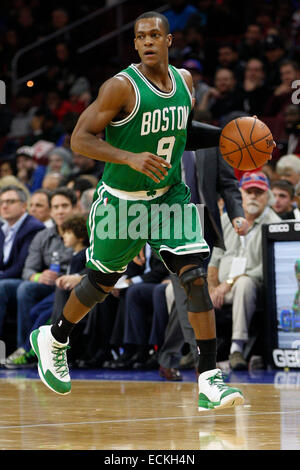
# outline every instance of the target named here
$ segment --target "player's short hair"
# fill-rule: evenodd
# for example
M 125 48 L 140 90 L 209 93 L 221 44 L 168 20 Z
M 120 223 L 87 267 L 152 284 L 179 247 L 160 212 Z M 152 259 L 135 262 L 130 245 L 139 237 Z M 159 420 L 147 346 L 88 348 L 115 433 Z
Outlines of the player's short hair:
M 289 195 L 291 199 L 293 199 L 295 195 L 295 189 L 293 185 L 287 180 L 276 180 L 271 183 L 271 189 L 277 188 L 285 191 L 288 192 Z
M 135 20 L 134 25 L 134 30 L 135 32 L 137 22 L 141 20 L 141 19 L 150 18 L 160 18 L 162 22 L 167 35 L 168 34 L 170 33 L 170 27 L 168 19 L 163 15 L 160 13 L 156 11 L 149 11 L 142 14 Z
M 63 233 L 67 231 L 69 231 L 73 233 L 77 239 L 82 240 L 82 241 L 85 247 L 89 245 L 89 240 L 87 228 L 86 223 L 86 217 L 80 214 L 76 214 L 69 217 L 62 223 L 61 228 L 61 229 Z

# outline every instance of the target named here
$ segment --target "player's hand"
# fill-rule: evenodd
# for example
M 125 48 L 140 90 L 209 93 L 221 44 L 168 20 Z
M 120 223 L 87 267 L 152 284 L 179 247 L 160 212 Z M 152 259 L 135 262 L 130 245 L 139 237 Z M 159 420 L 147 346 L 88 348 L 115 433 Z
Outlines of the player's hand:
M 243 236 L 247 234 L 249 227 L 248 223 L 246 219 L 242 217 L 237 217 L 232 220 L 232 223 L 236 233 L 241 236 Z
M 128 164 L 131 168 L 144 174 L 149 177 L 158 184 L 168 173 L 167 169 L 173 167 L 163 158 L 155 155 L 149 152 L 142 152 L 144 153 L 132 154 Z
M 273 147 L 272 151 L 273 151 L 274 147 L 275 149 L 276 147 L 277 146 L 275 141 L 273 139 Z M 269 156 L 268 160 L 271 160 L 272 158 L 272 152 L 271 152 Z M 252 117 L 256 119 L 258 119 L 257 115 L 253 115 Z

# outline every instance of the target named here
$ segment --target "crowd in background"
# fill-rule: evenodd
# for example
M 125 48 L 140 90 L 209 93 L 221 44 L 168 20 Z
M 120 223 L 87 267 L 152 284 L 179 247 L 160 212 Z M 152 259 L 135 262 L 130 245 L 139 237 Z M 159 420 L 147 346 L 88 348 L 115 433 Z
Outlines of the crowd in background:
M 87 245 L 86 233 L 75 234 L 74 219 L 80 225 L 88 216 L 96 186 L 103 172 L 104 164 L 71 152 L 70 137 L 80 114 L 96 96 L 101 82 L 93 82 L 93 70 L 82 66 L 81 58 L 75 52 L 74 44 L 80 43 L 80 38 L 65 34 L 57 39 L 47 60 L 48 66 L 46 73 L 36 78 L 32 87 L 21 84 L 16 95 L 11 92 L 12 59 L 19 49 L 62 28 L 95 9 L 111 2 L 87 1 L 75 6 L 66 1 L 45 3 L 38 0 L 3 2 L 0 18 L 0 77 L 7 85 L 7 105 L 0 106 L 0 240 L 2 248 L 7 244 L 9 220 L 23 220 L 28 215 L 41 223 L 35 227 L 41 253 L 40 260 L 36 261 L 29 243 L 22 268 L 12 277 L 17 281 L 10 292 L 14 301 L 2 315 L 0 308 L 0 338 L 7 341 L 10 355 L 7 365 L 11 367 L 24 367 L 34 362 L 27 336 L 37 321 L 51 321 L 66 300 L 67 294 L 84 273 L 84 260 L 79 258 L 73 267 L 71 253 L 80 253 Z M 170 50 L 170 64 L 190 70 L 193 78 L 196 99 L 194 119 L 222 127 L 234 117 L 256 115 L 270 127 L 277 145 L 272 160 L 261 169 L 267 177 L 274 196 L 273 209 L 282 219 L 300 219 L 300 115 L 296 81 L 300 79 L 300 6 L 298 1 L 261 1 L 247 2 L 202 0 L 189 1 L 168 1 L 165 13 L 169 20 L 174 42 Z M 78 341 L 74 340 L 74 365 L 85 367 L 138 368 L 155 367 L 155 353 L 162 343 L 170 309 L 166 287 L 170 284 L 165 266 L 145 249 L 144 259 L 134 260 L 128 268 L 126 288 L 115 289 L 104 304 L 94 309 L 78 329 Z M 60 259 L 60 272 L 53 277 L 42 273 L 50 271 L 51 256 L 42 242 L 45 234 L 51 234 L 58 243 L 56 251 L 63 253 L 64 262 Z M 148 311 L 143 313 L 141 326 L 128 317 L 131 305 L 145 305 L 146 298 Z M 25 292 L 35 301 L 29 302 L 25 313 L 20 306 L 28 283 L 39 285 L 38 294 Z M 9 253 L 1 263 L 0 284 L 11 277 L 5 274 Z M 15 199 L 20 203 L 15 219 L 10 215 Z M 124 63 L 113 64 L 115 73 L 127 65 L 125 56 Z M 23 66 L 23 74 L 30 72 L 33 64 L 28 61 Z M 145 2 L 149 10 L 157 7 L 159 2 Z M 64 232 L 73 233 L 75 240 L 69 242 Z M 101 49 L 94 55 L 101 64 Z M 125 349 L 125 356 L 119 360 L 120 348 Z M 134 342 L 132 333 L 136 328 L 139 332 Z M 242 172 L 235 171 L 236 178 L 241 180 Z M 23 323 L 26 315 L 31 319 Z

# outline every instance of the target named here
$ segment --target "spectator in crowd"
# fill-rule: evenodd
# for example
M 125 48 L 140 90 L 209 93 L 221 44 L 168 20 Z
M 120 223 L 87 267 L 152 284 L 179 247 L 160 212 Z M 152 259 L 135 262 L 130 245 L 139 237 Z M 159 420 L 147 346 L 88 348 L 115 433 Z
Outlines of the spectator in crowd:
M 245 216 L 249 226 L 249 230 L 246 236 L 240 237 L 234 230 L 226 212 L 221 219 L 225 245 L 225 250 L 214 247 L 208 269 L 208 282 L 209 290 L 214 307 L 219 309 L 228 304 L 232 304 L 232 338 L 229 360 L 232 370 L 240 370 L 248 368 L 247 363 L 243 356 L 244 347 L 248 340 L 248 330 L 257 305 L 258 295 L 262 285 L 262 249 L 261 228 L 262 224 L 276 222 L 282 220 L 271 210 L 272 196 L 266 176 L 261 172 L 246 172 L 240 182 Z M 233 262 L 238 258 L 238 266 Z
M 153 300 L 156 288 L 164 279 L 168 277 L 169 273 L 162 261 L 152 252 L 150 246 L 146 244 L 143 262 L 145 266 L 145 270 L 141 276 L 134 276 L 125 280 L 129 287 L 127 288 L 123 315 L 124 321 L 124 334 L 122 342 L 126 352 L 112 365 L 117 369 L 140 368 L 146 363 L 149 358 L 149 353 L 153 345 L 149 345 L 149 339 L 153 314 Z
M 284 220 L 295 219 L 300 219 L 299 214 L 299 210 L 295 206 L 295 188 L 289 181 L 285 180 L 279 180 L 272 182 L 271 187 L 275 200 L 275 202 L 272 207 L 274 211 L 278 214 L 280 218 Z
M 266 63 L 266 78 L 268 86 L 272 89 L 280 85 L 281 80 L 280 77 L 280 71 L 279 67 L 281 62 L 285 57 L 286 53 L 284 44 L 282 40 L 279 36 L 275 35 L 268 35 L 265 39 L 263 45 L 264 56 Z
M 34 217 L 27 212 L 27 207 L 28 201 L 27 194 L 19 186 L 11 185 L 0 189 L 0 212 L 1 218 L 4 222 L 0 228 L 0 280 L 12 278 L 17 279 L 21 277 L 25 261 L 28 254 L 29 246 L 32 240 L 37 233 L 44 229 L 44 225 Z M 0 316 L 0 334 L 2 334 L 3 317 Z
M 75 192 L 77 199 L 77 208 L 78 212 L 81 212 L 81 202 L 80 204 L 81 197 L 83 192 L 89 189 L 92 189 L 94 194 L 95 189 L 96 185 L 95 187 L 92 182 L 88 179 L 84 177 L 78 177 L 71 181 L 66 185 L 69 187 Z
M 14 116 L 11 122 L 8 137 L 11 139 L 16 139 L 25 137 L 31 133 L 31 123 L 34 115 L 37 110 L 37 106 L 34 106 L 32 96 L 32 92 L 27 89 L 23 89 L 17 94 L 16 99 Z
M 286 107 L 284 114 L 284 119 L 285 131 L 288 137 L 287 143 L 283 147 L 281 151 L 281 156 L 287 154 L 296 154 L 300 156 L 300 110 L 299 105 L 295 104 L 291 104 Z
M 182 67 L 188 70 L 191 74 L 193 79 L 194 92 L 195 104 L 196 109 L 201 102 L 204 95 L 209 89 L 208 84 L 203 81 L 203 69 L 202 64 L 197 60 L 193 59 L 189 59 L 182 63 Z
M 214 87 L 212 87 L 205 93 L 199 106 L 199 110 L 209 110 L 211 113 L 214 120 L 218 120 L 227 115 L 233 111 L 242 110 L 243 106 L 242 94 L 236 88 L 236 80 L 233 73 L 230 69 L 223 68 L 218 70 L 215 75 Z
M 53 191 L 59 187 L 64 185 L 65 181 L 64 177 L 59 173 L 55 172 L 51 172 L 47 174 L 46 174 L 43 180 L 42 185 L 42 189 L 48 190 L 49 191 Z
M 77 60 L 72 51 L 68 42 L 64 41 L 61 41 L 56 44 L 54 54 L 54 58 L 49 60 L 49 67 L 47 72 L 47 76 L 45 82 L 45 86 L 46 90 L 57 89 L 64 97 L 68 97 L 68 92 L 71 86 L 73 85 L 80 70 L 80 68 L 78 65 Z
M 8 362 L 14 359 L 25 352 L 23 346 L 28 336 L 31 325 L 29 312 L 39 301 L 53 293 L 55 288 L 55 282 L 58 277 L 58 272 L 50 269 L 52 256 L 54 252 L 58 253 L 60 266 L 60 273 L 64 275 L 72 255 L 72 250 L 66 249 L 63 243 L 61 226 L 68 216 L 73 213 L 73 209 L 77 203 L 76 196 L 73 191 L 66 188 L 60 188 L 51 195 L 51 215 L 56 225 L 51 228 L 46 228 L 36 235 L 31 242 L 22 274 L 22 279 L 8 279 L 0 282 L 0 295 L 1 299 L 0 310 L 0 316 L 3 320 L 7 312 L 7 308 L 13 304 L 17 304 L 17 350 L 7 358 Z
M 87 189 L 82 192 L 79 203 L 79 212 L 86 216 L 87 217 L 90 211 L 91 206 L 92 206 L 95 189 L 93 188 L 89 188 L 91 189 Z
M 0 51 L 0 76 L 2 80 L 6 83 L 11 79 L 11 65 L 13 57 L 17 53 L 21 46 L 20 43 L 20 39 L 16 31 L 13 27 L 9 27 L 4 33 L 3 43 L 2 48 Z
M 25 145 L 33 146 L 36 142 L 41 141 L 48 141 L 54 144 L 58 141 L 61 136 L 63 132 L 62 127 L 58 122 L 54 114 L 50 112 L 47 108 L 39 107 L 35 112 L 33 117 L 31 121 L 31 133 L 24 141 Z
M 242 68 L 239 62 L 238 54 L 236 46 L 230 43 L 224 43 L 219 46 L 218 51 L 218 56 L 217 69 L 219 68 L 226 69 L 230 69 L 233 73 L 236 79 L 240 81 L 242 74 Z
M 2 178 L 6 176 L 10 176 L 16 175 L 16 168 L 15 159 L 13 158 L 7 158 L 0 161 L 0 178 Z
M 69 24 L 69 14 L 67 10 L 61 7 L 57 7 L 59 8 L 55 8 L 51 13 L 51 17 L 52 19 L 51 21 L 51 25 L 53 32 L 56 31 L 61 30 L 59 29 L 63 28 Z
M 238 52 L 239 60 L 243 63 L 247 63 L 250 59 L 255 58 L 262 58 L 262 43 L 263 37 L 262 30 L 260 24 L 249 24 L 246 29 L 244 36 L 238 47 Z
M 30 7 L 24 5 L 19 11 L 17 17 L 16 30 L 18 35 L 22 41 L 22 47 L 31 44 L 35 42 L 39 34 L 38 24 L 33 16 L 32 12 Z
M 165 11 L 164 14 L 167 18 L 169 22 L 170 26 L 170 33 L 177 31 L 182 31 L 185 27 L 189 18 L 193 14 L 198 13 L 197 8 L 190 4 L 188 0 L 170 0 L 168 3 L 170 8 Z
M 267 116 L 275 116 L 279 113 L 283 113 L 285 109 L 292 101 L 292 93 L 294 93 L 294 89 L 292 86 L 293 82 L 299 79 L 299 66 L 297 62 L 290 60 L 286 59 L 281 62 L 279 66 L 280 80 L 280 84 L 274 89 L 273 93 L 270 98 L 266 105 L 264 113 Z
M 56 287 L 54 293 L 35 305 L 30 311 L 30 315 L 32 326 L 31 331 L 40 326 L 47 323 L 51 319 L 51 315 L 55 315 L 57 311 L 60 312 L 63 308 L 70 294 L 70 290 L 78 284 L 82 276 L 85 272 L 85 263 L 86 259 L 85 252 L 88 245 L 88 236 L 85 218 L 80 215 L 72 215 L 65 220 L 61 226 L 61 230 L 65 247 L 73 250 L 71 260 L 67 268 L 66 274 L 59 276 L 55 282 Z M 24 368 L 29 367 L 36 362 L 36 357 L 31 347 L 28 336 L 23 346 L 25 353 L 11 361 L 7 361 L 5 366 L 10 369 Z
M 53 172 L 55 173 L 59 173 L 63 176 L 68 177 L 71 172 L 73 165 L 72 151 L 62 147 L 56 147 L 48 153 L 48 158 L 47 173 Z
M 294 187 L 300 180 L 300 157 L 293 155 L 285 155 L 281 157 L 278 161 L 276 165 L 276 172 L 280 178 L 278 179 L 283 179 L 289 181 Z
M 137 344 L 128 343 L 124 345 L 125 335 L 125 330 L 129 320 L 129 315 L 131 314 L 127 296 L 132 294 L 132 302 L 135 297 L 143 296 L 147 297 L 147 305 L 151 305 L 149 309 L 147 307 L 148 320 L 153 312 L 152 307 L 152 289 L 163 280 L 168 275 L 165 267 L 161 260 L 153 252 L 147 243 L 145 248 L 128 266 L 124 278 L 120 280 L 123 285 L 120 289 L 117 284 L 111 294 L 119 298 L 119 304 L 110 340 L 111 349 L 117 350 L 124 347 L 124 353 L 114 360 L 105 363 L 105 367 L 115 369 L 125 369 L 131 367 L 132 364 L 141 358 L 137 350 Z M 139 322 L 144 325 L 146 316 L 142 314 L 142 318 L 136 318 L 137 312 L 141 312 L 137 307 L 132 314 L 133 316 L 131 320 L 135 325 Z M 147 342 L 142 346 L 143 354 L 147 349 Z M 143 335 L 143 339 L 148 335 L 144 330 Z M 144 354 L 143 361 L 147 360 L 146 354 Z M 150 332 L 151 320 L 149 325 L 148 336 Z M 139 292 L 142 288 L 142 293 Z
M 42 222 L 47 229 L 53 227 L 54 223 L 53 219 L 51 217 L 51 206 L 50 208 L 51 200 L 51 192 L 42 188 L 37 190 L 31 195 L 29 205 L 29 214 L 33 216 L 38 220 Z
M 243 107 L 244 111 L 251 115 L 255 115 L 260 116 L 264 114 L 264 110 L 270 93 L 268 88 L 265 84 L 265 76 L 264 65 L 262 60 L 257 58 L 251 58 L 246 62 L 245 69 L 244 78 L 242 84 L 243 103 Z
M 70 149 L 70 143 L 71 135 L 76 124 L 79 116 L 79 113 L 69 112 L 68 113 L 64 115 L 61 121 L 62 129 L 63 129 L 63 133 L 61 137 L 57 143 L 57 145 L 61 146 L 65 148 Z
M 207 63 L 208 59 L 207 54 L 204 29 L 199 21 L 192 20 L 188 22 L 188 23 L 182 34 L 185 41 L 184 45 L 181 50 L 182 56 L 185 60 L 194 59 L 199 61 L 202 65 Z
M 76 153 L 73 154 L 74 169 L 71 174 L 71 176 L 76 177 L 84 175 L 93 175 L 99 180 L 102 174 L 104 167 L 103 162 L 98 162 L 95 160 L 86 157 Z
M 35 152 L 34 147 L 27 146 L 23 146 L 17 149 L 16 155 L 17 177 L 19 181 L 23 183 L 27 187 L 30 192 L 32 192 L 41 187 L 46 171 L 46 167 L 37 163 L 35 159 Z

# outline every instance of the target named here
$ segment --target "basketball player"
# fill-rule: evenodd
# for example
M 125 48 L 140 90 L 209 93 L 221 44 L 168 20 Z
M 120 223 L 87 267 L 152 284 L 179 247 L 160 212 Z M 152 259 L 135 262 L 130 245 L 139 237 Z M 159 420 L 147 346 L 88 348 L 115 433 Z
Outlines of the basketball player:
M 90 245 L 87 251 L 87 266 L 89 272 L 72 292 L 61 316 L 55 324 L 41 327 L 31 334 L 31 342 L 37 356 L 40 378 L 52 390 L 61 394 L 70 393 L 71 385 L 66 356 L 70 334 L 73 328 L 97 302 L 103 302 L 124 271 L 128 263 L 138 254 L 147 241 L 160 257 L 171 272 L 178 274 L 181 283 L 187 292 L 189 319 L 194 330 L 199 350 L 199 410 L 209 410 L 242 404 L 244 400 L 241 391 L 224 383 L 221 372 L 216 366 L 216 336 L 214 311 L 208 292 L 203 259 L 209 255 L 209 248 L 203 237 L 197 207 L 189 204 L 190 194 L 188 187 L 181 181 L 181 158 L 186 145 L 188 116 L 192 107 L 192 78 L 189 72 L 168 65 L 168 50 L 172 42 L 167 19 L 157 12 L 149 12 L 140 16 L 135 23 L 135 47 L 141 60 L 139 64 L 130 66 L 103 84 L 96 100 L 81 114 L 71 139 L 71 146 L 75 152 L 106 163 L 102 179 L 97 187 L 88 222 Z M 170 223 L 170 234 L 168 238 L 122 236 L 130 221 L 130 215 L 137 204 L 148 214 L 141 222 L 143 228 L 163 227 Z M 187 238 L 184 229 L 180 237 L 175 229 L 178 218 L 160 216 L 153 221 L 151 210 L 154 205 L 176 205 L 184 209 L 185 204 L 190 206 L 189 218 L 181 227 L 195 227 L 194 236 Z M 220 129 L 205 126 L 190 130 L 194 148 L 218 146 Z M 108 214 L 108 225 L 115 224 L 114 237 L 99 240 L 99 228 L 103 220 L 102 208 L 108 206 L 112 209 Z M 105 128 L 106 141 L 97 137 Z M 127 208 L 125 216 L 120 209 L 125 203 Z

